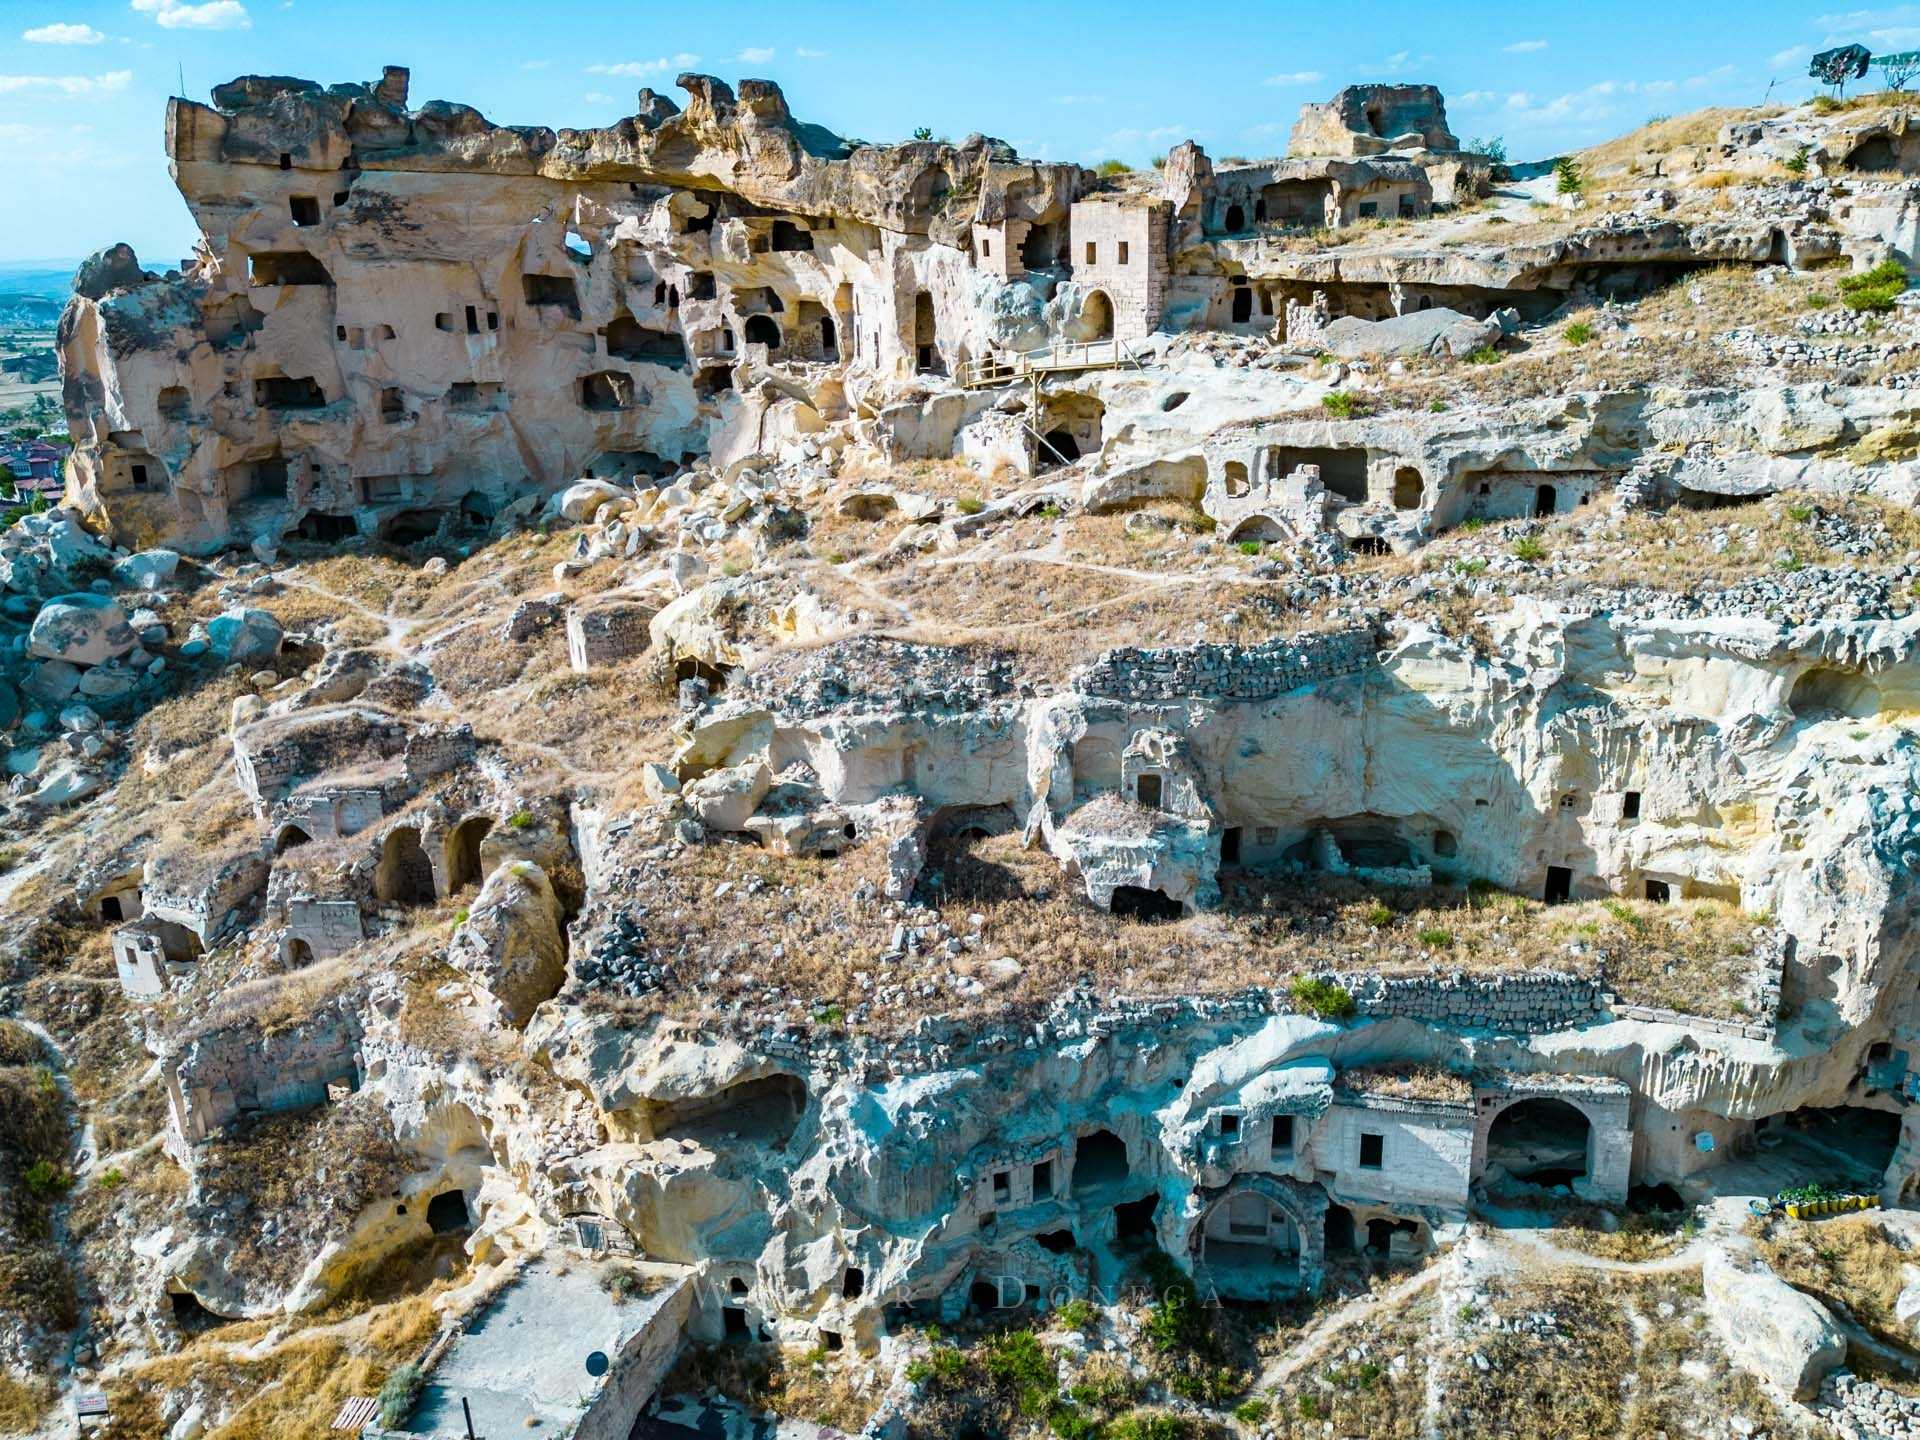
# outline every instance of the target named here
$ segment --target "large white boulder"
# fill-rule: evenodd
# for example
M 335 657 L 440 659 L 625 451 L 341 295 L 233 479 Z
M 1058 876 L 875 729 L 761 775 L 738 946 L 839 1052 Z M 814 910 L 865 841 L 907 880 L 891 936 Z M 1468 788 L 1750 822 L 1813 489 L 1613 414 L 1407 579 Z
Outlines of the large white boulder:
M 150 549 L 126 556 L 114 565 L 114 576 L 125 584 L 143 590 L 157 589 L 173 579 L 181 562 L 181 557 L 177 552 L 167 549 Z
M 590 521 L 605 507 L 611 505 L 621 510 L 631 507 L 634 498 L 626 489 L 602 480 L 588 479 L 575 483 L 560 494 L 557 501 L 557 512 L 566 520 L 578 522 Z
M 1748 1251 L 1714 1251 L 1707 1256 L 1702 1273 L 1706 1306 L 1736 1363 L 1797 1399 L 1809 1399 L 1817 1392 L 1822 1379 L 1846 1360 L 1846 1337 L 1830 1313 L 1816 1300 L 1791 1287 Z
M 129 653 L 137 642 L 122 607 L 107 597 L 89 593 L 71 593 L 52 600 L 37 613 L 28 638 L 32 655 L 79 665 L 97 665 Z
M 207 623 L 206 630 L 211 649 L 218 658 L 231 662 L 270 658 L 278 653 L 284 633 L 278 621 L 267 611 L 251 608 L 238 607 L 224 613 Z
M 448 953 L 450 963 L 470 977 L 511 1026 L 524 1026 L 536 1007 L 559 991 L 567 970 L 561 906 L 544 871 L 532 862 L 517 860 L 498 865 L 488 876 L 465 921 L 455 931 Z
M 737 765 L 712 771 L 684 787 L 683 796 L 704 826 L 716 832 L 740 832 L 758 809 L 771 786 L 771 773 L 764 759 L 752 759 Z

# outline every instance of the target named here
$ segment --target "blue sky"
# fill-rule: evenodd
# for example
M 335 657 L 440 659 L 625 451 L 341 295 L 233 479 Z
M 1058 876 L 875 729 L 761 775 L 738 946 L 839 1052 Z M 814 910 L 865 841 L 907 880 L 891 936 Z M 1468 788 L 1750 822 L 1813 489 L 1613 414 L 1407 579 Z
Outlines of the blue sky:
M 73 257 L 119 239 L 132 241 L 149 267 L 178 263 L 195 231 L 166 174 L 162 135 L 165 98 L 179 88 L 204 101 L 212 85 L 242 73 L 289 73 L 326 82 L 375 78 L 384 62 L 411 66 L 413 103 L 436 97 L 469 102 L 498 122 L 587 127 L 631 113 L 633 92 L 644 83 L 666 91 L 680 69 L 779 81 L 798 116 L 871 141 L 902 138 L 919 124 L 955 138 L 982 129 L 1041 159 L 1142 161 L 1191 136 L 1215 156 L 1279 154 L 1299 104 L 1360 81 L 1428 81 L 1442 86 L 1459 136 L 1502 135 L 1516 161 L 1579 147 L 1642 124 L 1650 115 L 1728 104 L 1807 95 L 1806 59 L 1815 47 L 1857 40 L 1878 51 L 1920 47 L 1920 4 L 1852 11 L 1827 10 L 1818 0 L 1613 0 L 1603 4 L 1245 3 L 1208 5 L 1076 0 L 934 4 L 921 0 L 654 5 L 455 0 L 0 0 L 0 197 L 0 262 Z

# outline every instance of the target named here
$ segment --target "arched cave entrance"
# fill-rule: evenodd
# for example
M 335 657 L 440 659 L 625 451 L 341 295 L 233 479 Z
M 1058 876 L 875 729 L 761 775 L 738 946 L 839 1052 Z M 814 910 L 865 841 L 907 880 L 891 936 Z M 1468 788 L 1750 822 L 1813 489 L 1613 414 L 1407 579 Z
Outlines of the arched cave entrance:
M 1502 1169 L 1515 1180 L 1546 1187 L 1569 1185 L 1591 1173 L 1591 1121 L 1577 1106 L 1556 1097 L 1540 1096 L 1519 1100 L 1497 1114 L 1489 1130 L 1486 1147 L 1486 1170 Z
M 485 816 L 470 816 L 459 823 L 449 832 L 444 843 L 443 852 L 447 890 L 451 894 L 483 879 L 479 847 L 493 827 L 492 818 Z
M 1300 1279 L 1301 1232 L 1291 1216 L 1268 1196 L 1255 1190 L 1238 1190 L 1219 1197 L 1202 1220 L 1199 1259 L 1214 1290 L 1230 1299 L 1264 1300 L 1297 1287 Z
M 412 906 L 431 904 L 435 897 L 432 867 L 417 830 L 408 825 L 395 829 L 386 839 L 375 875 L 375 895 L 382 903 Z
M 1111 340 L 1114 336 L 1114 312 L 1112 302 L 1104 291 L 1096 289 L 1089 293 L 1083 305 L 1082 316 L 1084 325 L 1091 328 L 1090 340 Z

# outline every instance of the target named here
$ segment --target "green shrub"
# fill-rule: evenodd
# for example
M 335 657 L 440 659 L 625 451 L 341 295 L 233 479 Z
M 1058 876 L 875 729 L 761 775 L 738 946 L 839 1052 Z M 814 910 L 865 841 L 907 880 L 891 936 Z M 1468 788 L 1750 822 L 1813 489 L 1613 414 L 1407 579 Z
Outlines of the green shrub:
M 73 1182 L 72 1174 L 56 1163 L 45 1158 L 36 1161 L 25 1170 L 24 1177 L 29 1189 L 37 1195 L 50 1195 L 65 1191 Z
M 378 1401 L 382 1426 L 395 1430 L 405 1424 L 422 1383 L 422 1377 L 417 1366 L 409 1363 L 400 1366 L 389 1375 L 379 1391 Z
M 1055 1363 L 1040 1345 L 1032 1330 L 1022 1329 L 1002 1334 L 991 1341 L 986 1351 L 985 1369 L 993 1380 L 1014 1390 L 1020 1412 L 1031 1416 L 1045 1414 L 1057 1389 Z
M 1309 1393 L 1303 1392 L 1297 1396 L 1296 1406 L 1297 1412 L 1302 1420 L 1313 1421 L 1320 1419 L 1320 1407 L 1317 1397 Z
M 1475 576 L 1485 571 L 1487 567 L 1487 561 L 1481 558 L 1475 557 L 1457 561 L 1454 567 L 1457 573 L 1468 576 Z
M 1434 399 L 1429 406 L 1430 413 L 1446 413 L 1450 408 L 1447 402 L 1441 399 Z
M 1591 341 L 1595 333 L 1591 324 L 1584 321 L 1577 321 L 1568 325 L 1563 332 L 1566 340 L 1574 346 L 1583 346 Z
M 1134 1411 L 1115 1419 L 1105 1429 L 1106 1440 L 1185 1440 L 1194 1433 L 1192 1422 L 1185 1417 L 1163 1412 Z
M 1842 304 L 1855 312 L 1883 313 L 1892 309 L 1896 298 L 1909 288 L 1909 279 L 1905 268 L 1899 261 L 1890 259 L 1864 272 L 1844 278 L 1839 282 Z
M 1097 1323 L 1099 1313 L 1097 1307 L 1085 1299 L 1078 1298 L 1067 1301 L 1056 1311 L 1056 1319 L 1067 1329 L 1086 1331 Z
M 1578 162 L 1573 157 L 1563 157 L 1556 161 L 1554 168 L 1556 193 L 1563 195 L 1580 195 L 1584 189 L 1585 180 Z
M 984 501 L 977 496 L 967 495 L 956 498 L 955 507 L 962 515 L 973 515 L 982 512 L 985 507 Z
M 1810 520 L 1815 512 L 1811 505 L 1803 504 L 1791 504 L 1786 507 L 1787 517 L 1796 523 L 1803 524 Z
M 509 817 L 506 823 L 509 828 L 515 830 L 525 830 L 532 827 L 534 823 L 534 817 L 531 812 L 521 810 Z
M 1322 396 L 1321 404 L 1331 417 L 1338 419 L 1350 419 L 1367 414 L 1367 403 L 1360 397 L 1346 391 L 1334 391 Z
M 1790 173 L 1796 175 L 1804 174 L 1807 170 L 1811 149 L 1811 145 L 1801 144 L 1792 155 L 1782 162 L 1784 168 Z
M 1451 931 L 1441 928 L 1419 930 L 1418 937 L 1421 943 L 1431 948 L 1443 948 L 1452 945 L 1454 937 Z
M 1100 163 L 1096 173 L 1105 177 L 1111 177 L 1125 175 L 1131 173 L 1132 167 L 1125 162 L 1117 159 L 1108 159 Z
M 110 1191 L 119 1188 L 126 1180 L 125 1173 L 116 1167 L 110 1167 L 96 1179 L 95 1183 L 99 1188 Z
M 1820 310 L 1831 307 L 1833 301 L 1832 297 L 1822 292 L 1810 292 L 1805 298 L 1805 304 L 1808 309 L 1815 310 Z
M 1510 553 L 1516 558 L 1527 563 L 1535 563 L 1545 558 L 1547 551 L 1542 541 L 1536 536 L 1530 534 L 1519 537 L 1510 548 Z
M 1238 1404 L 1232 1412 L 1235 1418 L 1245 1424 L 1258 1426 L 1271 1414 L 1271 1406 L 1267 1401 L 1257 1398 L 1251 1398 Z
M 1260 554 L 1263 548 L 1262 542 L 1254 539 L 1248 539 L 1237 542 L 1237 547 L 1241 553 L 1251 556 Z
M 1317 977 L 1299 976 L 1289 984 L 1289 993 L 1295 1005 L 1301 1010 L 1321 1019 L 1349 1019 L 1356 1013 L 1356 1004 L 1350 992 L 1336 983 Z
M 1393 923 L 1395 912 L 1383 902 L 1376 902 L 1368 907 L 1364 918 L 1369 925 L 1377 929 L 1386 927 Z
M 1491 344 L 1479 346 L 1463 357 L 1466 363 L 1482 365 L 1499 363 L 1502 357 L 1500 352 Z

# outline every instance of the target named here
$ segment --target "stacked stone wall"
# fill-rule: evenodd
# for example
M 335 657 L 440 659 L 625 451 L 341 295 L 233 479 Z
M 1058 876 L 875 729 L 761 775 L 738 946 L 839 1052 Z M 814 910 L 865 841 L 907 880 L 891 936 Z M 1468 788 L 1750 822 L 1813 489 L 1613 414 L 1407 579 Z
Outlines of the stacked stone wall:
M 1105 652 L 1074 676 L 1074 687 L 1083 695 L 1144 702 L 1200 696 L 1231 700 L 1269 700 L 1296 689 L 1371 669 L 1376 660 L 1376 639 L 1370 630 L 1355 629 L 1274 641 L 1252 647 L 1209 644 L 1158 649 L 1118 648 Z

